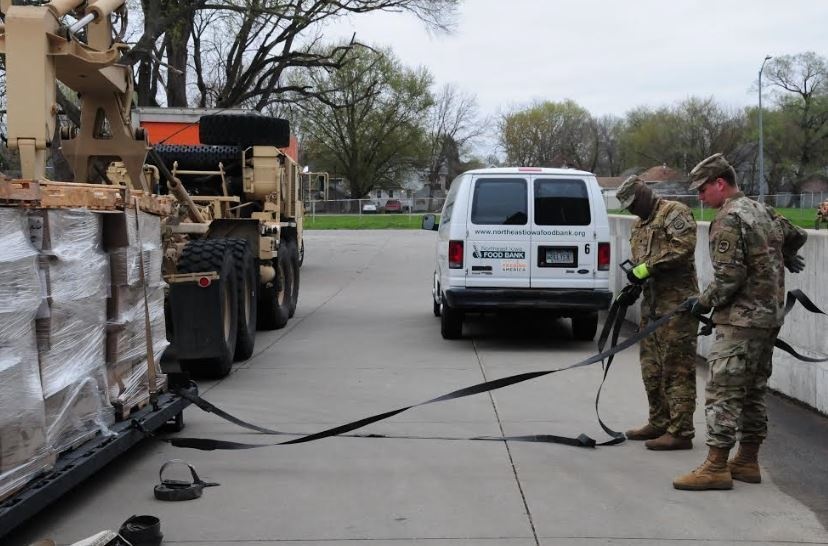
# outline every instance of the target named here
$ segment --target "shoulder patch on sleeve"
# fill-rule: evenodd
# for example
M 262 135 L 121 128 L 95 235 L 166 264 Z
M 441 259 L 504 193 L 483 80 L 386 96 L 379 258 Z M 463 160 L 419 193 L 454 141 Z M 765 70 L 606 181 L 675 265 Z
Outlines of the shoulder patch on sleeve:
M 739 239 L 738 234 L 728 231 L 724 231 L 717 234 L 715 238 L 711 249 L 712 253 L 711 257 L 714 262 L 725 263 L 730 263 L 734 261 L 738 249 Z

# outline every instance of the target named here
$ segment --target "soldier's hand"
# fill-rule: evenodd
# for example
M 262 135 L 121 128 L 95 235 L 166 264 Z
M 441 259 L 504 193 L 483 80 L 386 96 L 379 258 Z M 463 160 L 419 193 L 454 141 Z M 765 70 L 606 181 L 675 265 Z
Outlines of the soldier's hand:
M 784 259 L 784 264 L 787 269 L 792 273 L 798 273 L 804 270 L 805 264 L 805 260 L 801 255 L 797 254 L 797 255 L 786 257 Z
M 692 297 L 687 300 L 683 305 L 691 314 L 698 317 L 708 315 L 712 309 L 712 308 L 708 306 L 701 303 L 697 297 Z
M 635 284 L 631 284 L 624 287 L 620 293 L 616 300 L 620 305 L 629 306 L 634 304 L 637 300 L 641 293 L 642 289 L 640 285 Z
M 650 273 L 645 263 L 642 263 L 627 271 L 627 278 L 630 283 L 634 285 L 642 285 L 645 281 L 650 275 Z

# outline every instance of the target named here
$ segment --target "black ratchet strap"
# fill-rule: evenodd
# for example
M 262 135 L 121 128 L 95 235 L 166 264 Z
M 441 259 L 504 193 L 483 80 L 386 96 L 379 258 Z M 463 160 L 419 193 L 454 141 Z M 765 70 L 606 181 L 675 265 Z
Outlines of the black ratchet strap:
M 166 438 L 162 440 L 174 446 L 205 450 L 226 449 L 247 449 L 270 446 L 299 444 L 334 436 L 341 436 L 368 425 L 394 416 L 413 408 L 474 395 L 499 389 L 548 375 L 601 362 L 637 343 L 664 324 L 677 313 L 686 311 L 687 307 L 683 305 L 662 317 L 650 323 L 638 333 L 617 343 L 626 308 L 615 302 L 611 308 L 613 320 L 606 323 L 613 323 L 613 346 L 607 349 L 600 348 L 598 353 L 568 366 L 549 370 L 522 373 L 484 382 L 453 391 L 426 401 L 364 418 L 318 432 L 282 442 L 266 444 L 247 444 L 199 438 Z M 555 443 L 580 447 L 592 447 L 618 444 L 625 440 L 624 434 L 609 429 L 599 417 L 599 424 L 613 438 L 600 444 L 584 433 L 574 437 L 551 435 L 534 435 L 503 437 L 482 436 L 463 439 L 479 441 L 517 441 Z M 248 423 L 225 412 L 199 397 L 182 393 L 187 399 L 196 403 L 199 407 L 246 428 L 267 434 L 285 435 L 290 433 L 268 429 Z M 373 435 L 355 435 L 352 437 L 391 438 L 391 436 Z M 609 370 L 609 365 L 605 365 L 602 386 Z M 596 396 L 596 412 L 598 407 L 598 396 Z M 406 438 L 401 435 L 393 438 Z
M 615 355 L 640 341 L 662 326 L 677 314 L 689 311 L 689 302 L 685 302 L 668 313 L 649 322 L 644 328 L 619 343 L 618 339 L 625 320 L 628 307 L 616 299 L 611 306 L 598 341 L 598 353 L 571 365 L 555 369 L 517 374 L 465 387 L 426 401 L 364 418 L 314 433 L 300 435 L 296 438 L 278 443 L 250 444 L 201 438 L 162 438 L 173 446 L 209 451 L 245 449 L 305 443 L 333 436 L 361 438 L 429 439 L 444 440 L 499 441 L 517 441 L 564 444 L 579 447 L 594 447 L 620 444 L 626 439 L 623 433 L 615 431 L 606 426 L 599 414 L 600 394 Z M 585 434 L 574 437 L 552 435 L 498 436 L 483 436 L 467 438 L 369 434 L 347 434 L 352 431 L 394 416 L 413 408 L 488 392 L 559 372 L 590 365 L 602 362 L 603 376 L 596 395 L 595 406 L 599 424 L 612 439 L 599 443 Z M 196 395 L 183 391 L 177 392 L 204 410 L 242 427 L 269 435 L 298 435 L 293 433 L 264 428 L 244 421 L 231 415 Z M 798 301 L 811 313 L 825 314 L 801 290 L 792 290 L 787 295 L 785 310 L 786 315 Z M 800 360 L 811 362 L 825 362 L 828 358 L 813 358 L 800 355 L 785 342 L 777 339 L 776 346 Z M 703 332 L 710 332 L 715 325 L 710 318 L 701 316 L 699 320 L 705 325 Z M 611 340 L 610 349 L 604 349 L 607 340 Z

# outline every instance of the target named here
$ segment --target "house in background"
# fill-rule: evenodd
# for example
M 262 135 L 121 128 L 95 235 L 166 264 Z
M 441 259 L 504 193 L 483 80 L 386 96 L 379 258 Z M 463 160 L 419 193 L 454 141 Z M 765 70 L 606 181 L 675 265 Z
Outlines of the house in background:
M 688 190 L 689 182 L 688 175 L 678 170 L 664 165 L 652 167 L 638 174 L 653 190 L 659 196 L 690 202 L 696 203 L 695 193 Z M 617 189 L 627 177 L 621 176 L 619 177 L 597 177 L 598 183 L 602 190 L 607 209 L 611 211 L 620 209 L 620 204 L 615 196 Z

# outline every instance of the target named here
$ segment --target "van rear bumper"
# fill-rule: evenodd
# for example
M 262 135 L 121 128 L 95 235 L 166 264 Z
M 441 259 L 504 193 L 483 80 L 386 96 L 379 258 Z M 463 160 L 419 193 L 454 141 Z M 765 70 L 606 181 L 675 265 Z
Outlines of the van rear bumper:
M 444 292 L 448 305 L 453 308 L 470 311 L 480 311 L 504 309 L 544 309 L 579 312 L 584 311 L 596 311 L 608 309 L 612 300 L 612 294 L 609 290 L 569 289 L 530 289 L 508 288 L 450 288 Z

